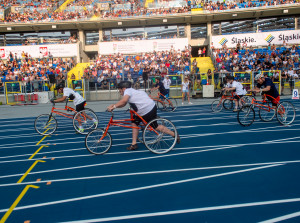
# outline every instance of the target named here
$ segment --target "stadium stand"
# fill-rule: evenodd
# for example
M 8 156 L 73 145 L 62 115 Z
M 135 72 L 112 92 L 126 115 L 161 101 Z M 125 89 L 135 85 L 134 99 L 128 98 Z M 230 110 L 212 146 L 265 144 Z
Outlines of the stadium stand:
M 108 83 L 104 88 L 113 89 L 121 79 L 127 79 L 133 82 L 136 87 L 143 86 L 142 74 L 145 67 L 151 68 L 150 76 L 161 75 L 189 75 L 195 84 L 195 79 L 203 80 L 203 84 L 215 84 L 215 88 L 219 88 L 221 79 L 236 72 L 250 72 L 254 73 L 271 70 L 278 70 L 297 80 L 299 72 L 299 43 L 272 42 L 276 31 L 292 31 L 291 36 L 297 38 L 299 27 L 299 4 L 296 0 L 266 1 L 212 1 L 190 0 L 186 1 L 176 0 L 147 0 L 143 1 L 131 0 L 116 0 L 112 1 L 94 0 L 74 0 L 30 1 L 13 0 L 5 1 L 1 0 L 0 5 L 0 59 L 1 90 L 3 93 L 3 82 L 19 80 L 23 82 L 24 91 L 39 91 L 50 90 L 50 79 L 54 77 L 55 83 L 69 79 L 73 80 L 84 79 L 90 90 L 101 88 Z M 269 32 L 270 44 L 239 45 L 226 47 L 227 35 L 247 33 L 251 34 Z M 222 48 L 218 49 L 219 42 L 212 43 L 212 38 L 219 35 L 225 40 Z M 173 48 L 178 43 L 185 44 L 186 48 L 179 50 Z M 144 52 L 142 44 L 153 47 Z M 40 52 L 34 54 L 33 49 Z M 39 82 L 38 88 L 35 81 Z M 134 49 L 137 45 L 139 50 Z M 207 74 L 209 70 L 213 73 Z M 109 53 L 104 52 L 109 49 Z

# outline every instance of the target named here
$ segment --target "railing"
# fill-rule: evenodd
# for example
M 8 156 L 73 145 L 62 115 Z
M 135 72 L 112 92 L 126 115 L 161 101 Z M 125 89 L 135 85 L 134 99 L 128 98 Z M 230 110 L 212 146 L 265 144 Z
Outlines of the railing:
M 21 88 L 19 91 L 26 94 L 41 92 L 54 91 L 56 85 L 62 82 L 68 87 L 72 88 L 76 91 L 82 91 L 80 92 L 88 101 L 93 100 L 116 100 L 120 98 L 120 96 L 117 90 L 117 84 L 123 79 L 111 78 L 107 78 L 103 81 L 92 80 L 84 79 L 76 80 L 76 83 L 72 81 L 67 83 L 66 81 L 58 80 L 54 83 L 50 83 L 49 81 L 42 81 L 20 82 Z M 212 79 L 209 79 L 206 73 L 199 73 L 191 75 L 190 76 L 191 85 L 190 90 L 192 96 L 199 92 L 203 92 L 203 86 L 208 84 L 210 82 L 214 87 L 214 93 L 220 92 L 220 89 L 224 87 L 225 77 L 228 76 L 233 76 L 237 78 L 237 80 L 244 84 L 247 89 L 254 86 L 254 78 L 257 72 L 253 72 L 250 76 L 250 80 L 247 79 L 247 75 L 245 82 L 241 77 L 241 73 L 227 72 L 217 72 L 212 74 Z M 140 75 L 138 78 L 134 79 L 123 78 L 126 80 L 132 81 L 133 88 L 147 91 L 155 86 L 154 76 L 149 76 L 149 79 L 145 82 Z M 291 78 L 286 81 L 276 82 L 277 87 L 281 86 L 282 93 L 287 94 L 292 94 L 292 90 L 296 88 L 300 89 L 300 79 Z M 181 93 L 182 75 L 168 75 L 171 81 L 170 96 L 175 97 L 181 97 Z M 0 85 L 0 94 L 5 94 L 5 87 Z M 8 92 L 14 92 L 15 89 L 7 89 Z M 80 86 L 80 90 L 77 89 L 79 84 Z M 15 85 L 6 85 L 10 87 Z M 96 97 L 97 95 L 101 95 L 101 97 Z

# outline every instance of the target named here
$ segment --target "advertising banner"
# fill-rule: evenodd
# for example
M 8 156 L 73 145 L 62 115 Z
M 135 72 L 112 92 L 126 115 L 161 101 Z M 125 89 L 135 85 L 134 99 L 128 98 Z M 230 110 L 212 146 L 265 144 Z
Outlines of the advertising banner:
M 174 39 L 168 39 L 146 40 L 127 41 L 109 42 L 100 42 L 99 45 L 99 54 L 104 55 L 108 55 L 120 53 L 123 54 L 130 54 L 143 53 L 157 51 L 164 51 L 172 49 L 172 48 L 176 50 L 184 50 L 188 45 L 188 39 L 186 38 L 176 38 Z
M 284 40 L 287 44 L 299 44 L 300 40 L 300 30 L 296 30 L 288 31 L 284 30 L 284 31 L 269 32 L 251 33 L 240 34 L 228 35 L 222 35 L 212 36 L 212 40 L 214 48 L 221 48 L 225 43 L 228 48 L 232 48 L 236 47 L 237 43 L 240 43 L 240 45 L 246 44 L 248 48 L 250 46 L 256 47 L 254 46 L 268 46 L 269 44 L 282 45 Z
M 50 55 L 54 57 L 76 57 L 77 55 L 77 44 L 55 44 L 51 45 L 39 45 L 17 46 L 10 46 L 0 47 L 0 58 L 3 59 L 7 59 L 11 51 L 11 53 L 15 56 L 15 52 L 20 59 L 23 53 L 27 53 L 29 55 L 34 58 L 38 58 L 49 57 Z

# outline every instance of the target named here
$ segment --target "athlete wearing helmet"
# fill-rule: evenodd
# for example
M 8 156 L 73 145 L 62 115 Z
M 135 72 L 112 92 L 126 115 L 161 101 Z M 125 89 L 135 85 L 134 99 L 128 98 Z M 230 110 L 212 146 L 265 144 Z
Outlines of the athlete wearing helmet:
M 263 76 L 265 75 L 257 74 L 255 77 L 255 81 L 257 82 L 257 86 L 253 89 L 249 91 L 252 91 L 257 93 L 259 92 L 262 94 L 267 94 L 267 98 L 271 101 L 274 108 L 276 107 L 280 100 L 280 97 L 276 87 L 270 78 Z M 270 96 L 272 97 L 269 97 Z
M 133 89 L 131 86 L 131 82 L 127 81 L 121 81 L 117 87 L 120 93 L 123 97 L 120 101 L 114 104 L 108 105 L 107 110 L 109 111 L 126 106 L 127 103 L 129 103 L 132 109 L 146 121 L 147 123 L 156 118 L 157 118 L 157 108 L 155 102 L 148 96 L 146 92 L 138 90 Z M 138 148 L 137 141 L 139 129 L 137 128 L 132 128 L 132 144 L 126 150 L 135 150 Z M 158 125 L 156 129 L 170 135 L 174 137 L 176 135 L 171 131 L 164 126 Z M 141 121 L 137 116 L 136 119 L 132 122 L 132 126 L 137 127 Z M 178 143 L 181 141 L 178 135 L 177 142 Z

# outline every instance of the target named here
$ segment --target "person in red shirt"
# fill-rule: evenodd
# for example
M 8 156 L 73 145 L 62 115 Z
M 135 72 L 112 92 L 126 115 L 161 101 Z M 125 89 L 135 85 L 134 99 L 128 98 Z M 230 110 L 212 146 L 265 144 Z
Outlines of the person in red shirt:
M 170 66 L 170 64 L 168 60 L 165 64 L 165 65 L 168 69 Z

